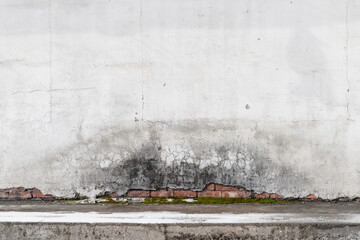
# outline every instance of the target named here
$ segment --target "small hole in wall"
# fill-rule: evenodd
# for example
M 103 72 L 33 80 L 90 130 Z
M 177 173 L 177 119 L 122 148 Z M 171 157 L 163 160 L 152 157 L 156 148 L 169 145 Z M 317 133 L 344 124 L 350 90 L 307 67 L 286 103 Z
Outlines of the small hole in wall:
M 139 113 L 135 112 L 135 120 L 134 118 L 135 122 L 138 122 L 139 120 L 137 117 L 138 114 Z
M 250 105 L 248 104 L 246 104 L 245 108 L 248 109 L 250 109 Z

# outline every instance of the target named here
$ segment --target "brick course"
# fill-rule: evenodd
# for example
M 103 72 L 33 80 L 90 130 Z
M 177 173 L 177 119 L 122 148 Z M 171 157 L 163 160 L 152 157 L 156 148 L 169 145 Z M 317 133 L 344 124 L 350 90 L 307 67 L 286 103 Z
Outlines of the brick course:
M 238 188 L 236 187 L 231 186 L 227 186 L 216 184 L 215 189 L 215 190 L 220 191 L 238 191 Z
M 221 197 L 221 192 L 219 191 L 201 191 L 203 192 L 198 192 L 198 197 L 208 197 L 217 198 Z
M 19 187 L 17 188 L 12 188 L 0 189 L 0 200 L 51 200 L 55 199 L 53 195 L 48 194 L 44 195 L 42 193 L 39 189 L 35 188 L 29 188 Z
M 264 193 L 258 194 L 253 195 L 256 197 L 254 198 L 266 199 L 270 198 L 270 194 L 266 192 L 262 192 Z
M 283 199 L 284 197 L 278 194 L 274 193 L 272 193 L 270 197 L 272 199 Z
M 173 191 L 163 190 L 158 190 L 154 191 L 151 191 L 151 197 L 173 197 Z
M 203 189 L 205 190 L 214 191 L 215 189 L 215 184 L 209 184 Z
M 251 198 L 251 192 L 247 191 L 226 191 L 222 192 L 222 193 L 221 197 L 226 198 Z
M 130 190 L 122 197 L 132 197 L 139 198 L 154 197 L 184 197 L 193 198 L 200 197 L 223 198 L 250 198 L 273 199 L 281 199 L 284 197 L 275 193 L 269 193 L 265 192 L 261 193 L 254 193 L 242 187 L 230 186 L 222 185 L 220 184 L 210 183 L 201 191 L 194 191 L 190 189 L 183 189 L 165 188 L 154 190 Z
M 189 190 L 174 190 L 173 195 L 175 197 L 188 197 L 193 198 L 197 197 L 197 192 Z
M 194 198 L 199 197 L 222 198 L 249 198 L 272 199 L 283 199 L 284 197 L 278 194 L 274 193 L 269 193 L 265 192 L 259 193 L 255 193 L 244 188 L 240 187 L 232 186 L 228 186 L 219 184 L 211 183 L 204 187 L 203 191 L 194 191 L 190 189 L 182 189 L 164 188 L 155 190 L 151 190 L 131 189 L 121 197 L 137 198 L 160 197 L 181 197 Z M 0 200 L 54 200 L 55 198 L 52 194 L 43 194 L 39 189 L 35 188 L 29 188 L 19 187 L 17 188 L 12 188 L 0 189 Z M 319 199 L 314 194 L 310 194 L 306 197 L 302 200 L 310 199 L 309 200 Z M 116 193 L 107 192 L 104 196 L 119 197 Z M 360 201 L 360 198 L 358 198 L 353 201 Z
M 140 197 L 138 198 L 145 197 L 150 197 L 150 191 L 146 190 L 130 190 L 127 192 L 127 196 L 129 197 L 133 197 L 137 198 Z
M 317 199 L 317 198 L 314 194 L 310 194 L 305 198 L 310 199 Z

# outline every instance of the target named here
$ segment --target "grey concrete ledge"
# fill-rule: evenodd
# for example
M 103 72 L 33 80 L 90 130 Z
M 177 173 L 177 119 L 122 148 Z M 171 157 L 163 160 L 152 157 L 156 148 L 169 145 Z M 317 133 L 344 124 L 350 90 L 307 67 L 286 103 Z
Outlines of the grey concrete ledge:
M 25 204 L 4 203 L 0 205 L 0 239 L 134 239 L 138 240 L 147 239 L 223 239 L 344 239 L 360 239 L 360 209 L 358 203 L 316 203 L 294 204 L 273 204 L 269 205 L 251 204 L 205 205 L 88 205 L 31 203 Z
M 69 223 L 0 223 L 0 239 L 65 239 L 135 239 L 139 240 L 152 239 L 156 240 L 203 239 L 211 240 L 216 239 L 222 240 L 227 239 L 231 240 L 236 239 L 359 239 L 360 235 L 360 226 L 352 224 L 204 224 L 182 224 L 178 225 L 170 224 L 152 224 L 148 225 L 140 224 L 99 224 L 79 223 L 75 224 Z

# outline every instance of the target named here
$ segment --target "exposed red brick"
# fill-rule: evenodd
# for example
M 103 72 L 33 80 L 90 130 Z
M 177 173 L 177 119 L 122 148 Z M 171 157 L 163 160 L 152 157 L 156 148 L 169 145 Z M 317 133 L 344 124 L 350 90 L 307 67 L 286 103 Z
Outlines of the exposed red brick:
M 229 186 L 227 186 L 216 184 L 215 189 L 218 191 L 237 191 L 238 189 L 237 187 Z
M 305 198 L 310 199 L 317 199 L 317 198 L 314 194 L 310 194 Z
M 32 197 L 35 198 L 43 198 L 44 196 L 40 190 L 36 188 L 33 188 L 31 192 L 32 192 Z
M 7 197 L 11 200 L 20 200 L 31 199 L 32 197 L 31 191 L 17 191 L 11 190 L 13 191 L 9 191 L 9 196 Z
M 221 197 L 234 198 L 250 198 L 251 194 L 251 192 L 245 191 L 231 191 L 225 192 L 225 191 L 221 193 Z
M 221 192 L 219 191 L 205 191 L 201 192 L 198 192 L 198 197 L 221 197 Z
M 270 196 L 271 199 L 283 199 L 284 197 L 278 194 L 274 193 L 273 192 Z
M 52 195 L 48 194 L 44 196 L 40 190 L 36 188 L 27 188 L 21 187 L 15 188 L 16 187 L 12 188 L 0 189 L 0 199 L 7 200 L 42 200 L 46 199 L 47 200 L 52 200 L 56 198 Z
M 244 192 L 245 196 L 245 198 L 250 198 L 252 193 L 249 191 L 245 191 L 247 190 L 241 192 Z
M 211 184 L 207 185 L 204 189 L 204 192 L 206 190 L 210 191 L 214 191 L 215 189 L 215 184 Z
M 150 191 L 146 190 L 129 190 L 127 194 L 128 197 L 149 197 L 150 195 Z
M 154 191 L 151 191 L 151 197 L 171 197 L 173 196 L 173 192 L 172 191 L 162 190 L 158 190 Z
M 253 195 L 256 197 L 254 198 L 259 198 L 263 199 L 270 198 L 270 194 L 266 192 L 262 192 L 264 193 L 258 194 Z
M 119 196 L 118 195 L 116 192 L 111 192 L 113 193 L 109 193 L 107 196 L 111 198 L 115 198 Z
M 46 196 L 45 194 L 43 198 L 46 199 L 47 199 L 52 198 L 50 199 L 56 198 L 54 196 L 50 194 L 46 194 Z
M 196 197 L 197 193 L 195 191 L 187 190 L 174 190 L 173 195 L 175 197 Z

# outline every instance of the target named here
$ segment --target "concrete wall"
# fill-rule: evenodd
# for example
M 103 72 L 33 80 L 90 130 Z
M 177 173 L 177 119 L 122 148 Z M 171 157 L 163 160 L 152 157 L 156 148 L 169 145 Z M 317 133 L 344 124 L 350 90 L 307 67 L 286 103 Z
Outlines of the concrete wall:
M 0 187 L 24 186 L 37 188 L 57 196 L 69 197 L 79 194 L 93 196 L 106 190 L 122 193 L 131 188 L 183 187 L 200 189 L 210 182 L 238 185 L 257 191 L 275 192 L 287 196 L 304 196 L 312 192 L 325 199 L 343 196 L 355 197 L 360 195 L 360 163 L 359 159 L 360 127 L 360 2 L 354 0 L 139 0 L 1 0 L 0 8 Z

